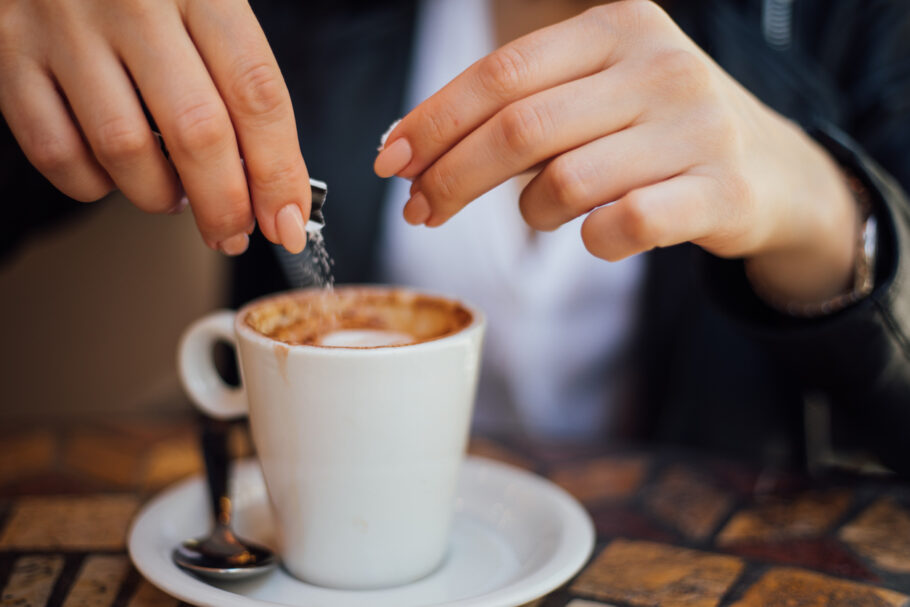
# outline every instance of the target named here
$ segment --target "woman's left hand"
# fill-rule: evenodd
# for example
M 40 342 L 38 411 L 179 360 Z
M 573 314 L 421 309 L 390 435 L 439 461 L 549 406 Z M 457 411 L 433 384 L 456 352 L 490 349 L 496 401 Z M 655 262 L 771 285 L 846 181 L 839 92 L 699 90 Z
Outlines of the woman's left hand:
M 795 126 L 756 99 L 698 48 L 658 6 L 646 0 L 625 0 L 594 8 L 574 18 L 520 38 L 480 60 L 407 115 L 391 133 L 374 166 L 382 177 L 397 175 L 414 180 L 404 216 L 411 224 L 441 225 L 477 197 L 511 177 L 534 168 L 540 171 L 522 191 L 519 208 L 531 228 L 548 231 L 586 213 L 581 235 L 589 252 L 612 261 L 654 248 L 690 241 L 719 256 L 749 258 L 759 273 L 766 272 L 784 296 L 806 301 L 839 293 L 852 272 L 856 210 L 836 166 L 827 153 Z

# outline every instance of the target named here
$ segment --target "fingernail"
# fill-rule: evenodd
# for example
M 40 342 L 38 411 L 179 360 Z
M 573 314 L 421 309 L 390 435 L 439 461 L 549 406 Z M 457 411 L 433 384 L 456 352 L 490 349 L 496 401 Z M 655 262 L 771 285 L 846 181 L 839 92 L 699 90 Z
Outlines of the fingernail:
M 410 162 L 412 158 L 412 151 L 409 142 L 404 138 L 399 138 L 383 149 L 376 158 L 374 164 L 374 172 L 381 177 L 391 177 L 406 167 Z
M 295 204 L 288 204 L 278 211 L 276 218 L 276 227 L 281 244 L 290 252 L 294 254 L 300 253 L 304 249 L 306 242 L 306 237 L 305 226 L 300 208 Z
M 239 233 L 220 242 L 218 247 L 225 255 L 234 256 L 242 254 L 247 250 L 249 243 L 249 237 L 244 233 Z
M 404 208 L 403 213 L 405 220 L 412 225 L 418 225 L 423 224 L 431 217 L 431 208 L 426 198 L 421 192 L 416 192 L 406 204 Z
M 168 212 L 168 214 L 175 215 L 182 213 L 186 209 L 189 204 L 189 200 L 187 196 L 183 195 L 179 200 Z

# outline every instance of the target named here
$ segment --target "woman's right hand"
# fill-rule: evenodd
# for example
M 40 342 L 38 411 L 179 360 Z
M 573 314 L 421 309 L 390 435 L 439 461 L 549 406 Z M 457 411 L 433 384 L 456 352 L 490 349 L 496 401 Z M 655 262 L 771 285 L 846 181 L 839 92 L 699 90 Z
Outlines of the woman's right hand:
M 201 235 L 209 246 L 229 254 L 243 253 L 257 221 L 267 239 L 299 253 L 306 240 L 304 227 L 310 208 L 308 173 L 301 155 L 290 97 L 276 61 L 255 16 L 244 0 L 0 0 L 0 111 L 29 160 L 62 192 L 80 201 L 95 201 L 117 187 L 137 208 L 154 213 L 178 212 L 189 199 Z M 164 155 L 143 113 L 140 95 L 159 128 L 171 157 L 171 163 Z

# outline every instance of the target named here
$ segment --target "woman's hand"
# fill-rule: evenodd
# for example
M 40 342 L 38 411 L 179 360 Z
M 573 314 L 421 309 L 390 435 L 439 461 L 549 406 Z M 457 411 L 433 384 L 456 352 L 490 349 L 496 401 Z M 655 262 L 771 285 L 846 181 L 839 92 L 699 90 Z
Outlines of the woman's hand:
M 0 0 L 0 109 L 29 160 L 62 192 L 80 201 L 93 201 L 117 187 L 141 210 L 157 213 L 181 211 L 184 189 L 206 244 L 231 255 L 243 252 L 257 220 L 265 237 L 295 252 L 303 249 L 310 202 L 308 175 L 300 151 L 290 97 L 264 34 L 246 0 Z M 143 113 L 140 95 L 160 129 L 174 165 L 165 158 Z
M 763 105 L 721 69 L 683 33 L 659 7 L 644 0 L 624 0 L 592 9 L 574 18 L 520 38 L 483 58 L 406 116 L 391 133 L 375 164 L 376 174 L 414 179 L 404 216 L 411 224 L 441 225 L 475 198 L 511 177 L 535 167 L 539 172 L 521 193 L 520 206 L 524 219 L 533 229 L 550 230 L 586 213 L 581 235 L 588 250 L 600 258 L 616 260 L 657 247 L 690 241 L 719 256 L 749 258 L 753 277 L 779 296 L 810 302 L 840 293 L 852 275 L 857 210 L 833 160 L 798 128 Z

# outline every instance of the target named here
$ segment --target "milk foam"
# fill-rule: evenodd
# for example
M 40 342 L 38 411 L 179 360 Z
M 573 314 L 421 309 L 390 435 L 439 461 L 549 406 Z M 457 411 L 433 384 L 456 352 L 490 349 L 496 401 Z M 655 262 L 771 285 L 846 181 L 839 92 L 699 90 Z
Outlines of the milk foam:
M 335 330 L 323 336 L 318 345 L 334 347 L 376 347 L 403 345 L 415 342 L 414 337 L 406 333 L 388 330 L 362 329 Z

